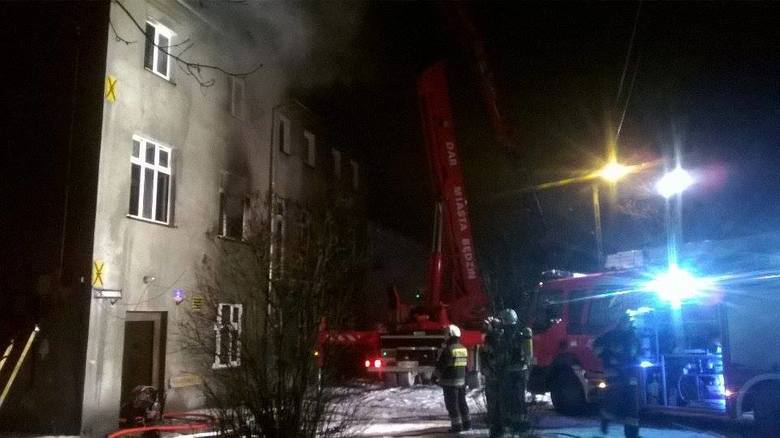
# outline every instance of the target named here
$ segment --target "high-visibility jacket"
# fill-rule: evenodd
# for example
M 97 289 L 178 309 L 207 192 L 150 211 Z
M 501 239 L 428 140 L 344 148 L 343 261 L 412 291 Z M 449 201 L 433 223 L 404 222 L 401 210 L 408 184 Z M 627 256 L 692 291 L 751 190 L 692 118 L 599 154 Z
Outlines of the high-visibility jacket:
M 468 351 L 464 346 L 457 342 L 457 338 L 452 338 L 441 352 L 437 361 L 436 367 L 436 371 L 439 377 L 439 384 L 443 386 L 465 386 L 466 369 L 468 358 Z

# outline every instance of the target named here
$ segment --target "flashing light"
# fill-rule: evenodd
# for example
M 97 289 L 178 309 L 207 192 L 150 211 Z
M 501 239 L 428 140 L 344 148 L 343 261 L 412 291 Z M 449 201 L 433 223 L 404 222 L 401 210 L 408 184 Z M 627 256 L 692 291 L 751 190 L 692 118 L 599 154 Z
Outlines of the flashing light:
M 642 368 L 649 368 L 655 365 L 651 362 L 646 360 L 644 360 L 640 362 L 639 366 Z
M 727 389 L 724 390 L 723 393 L 726 398 L 733 397 L 731 396 L 735 395 L 735 392 L 727 388 Z
M 314 351 L 314 356 L 317 357 L 319 356 L 319 351 L 314 350 L 316 351 Z
M 658 193 L 665 198 L 668 198 L 674 195 L 681 193 L 695 182 L 689 173 L 681 167 L 678 167 L 666 174 L 656 183 L 656 189 Z
M 602 382 L 604 381 L 597 383 L 597 387 L 600 389 L 605 389 L 607 386 L 606 382 Z
M 382 366 L 382 361 L 379 359 L 375 359 L 373 363 L 375 369 L 376 368 L 381 368 Z
M 370 368 L 371 364 L 370 360 L 366 360 L 365 363 L 365 368 Z
M 685 270 L 675 265 L 671 265 L 667 271 L 656 276 L 646 287 L 649 290 L 656 293 L 659 298 L 669 302 L 673 308 L 678 309 L 681 307 L 683 301 L 698 296 L 709 286 L 709 282 L 705 279 L 697 278 Z

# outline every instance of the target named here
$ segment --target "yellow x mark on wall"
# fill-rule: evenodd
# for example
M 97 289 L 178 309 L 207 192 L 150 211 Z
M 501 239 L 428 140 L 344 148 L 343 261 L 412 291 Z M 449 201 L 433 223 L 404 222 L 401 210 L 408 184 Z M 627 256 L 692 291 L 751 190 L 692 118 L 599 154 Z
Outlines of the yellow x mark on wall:
M 117 78 L 109 74 L 106 78 L 106 89 L 105 98 L 112 103 L 116 101 L 117 97 L 116 90 Z

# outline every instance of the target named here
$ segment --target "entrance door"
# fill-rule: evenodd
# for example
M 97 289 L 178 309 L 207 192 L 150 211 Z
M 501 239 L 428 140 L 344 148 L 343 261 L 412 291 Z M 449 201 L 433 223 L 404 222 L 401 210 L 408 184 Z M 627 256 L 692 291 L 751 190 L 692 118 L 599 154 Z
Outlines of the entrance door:
M 137 385 L 146 385 L 161 389 L 164 379 L 165 337 L 166 331 L 166 312 L 126 312 L 122 373 L 121 406 L 127 402 L 132 391 Z

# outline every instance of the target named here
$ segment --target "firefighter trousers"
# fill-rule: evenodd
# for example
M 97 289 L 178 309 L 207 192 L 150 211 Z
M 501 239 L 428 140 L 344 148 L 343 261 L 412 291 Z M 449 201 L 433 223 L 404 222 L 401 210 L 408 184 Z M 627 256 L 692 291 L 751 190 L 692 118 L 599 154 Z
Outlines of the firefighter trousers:
M 609 371 L 607 374 L 607 390 L 601 405 L 600 413 L 602 428 L 602 432 L 606 432 L 610 421 L 616 421 L 624 423 L 624 433 L 626 438 L 637 438 L 639 435 L 639 410 L 638 387 L 638 379 L 635 375 L 624 373 L 617 373 L 611 377 Z
M 465 386 L 443 386 L 444 399 L 446 408 L 452 424 L 452 428 L 459 430 L 464 427 L 468 428 L 470 425 L 469 409 L 466 399 L 466 391 Z

